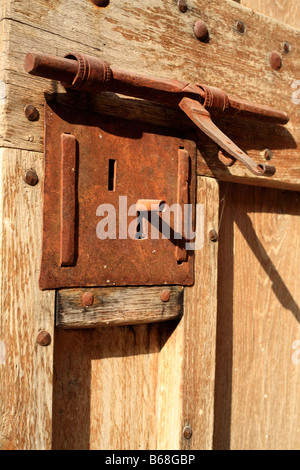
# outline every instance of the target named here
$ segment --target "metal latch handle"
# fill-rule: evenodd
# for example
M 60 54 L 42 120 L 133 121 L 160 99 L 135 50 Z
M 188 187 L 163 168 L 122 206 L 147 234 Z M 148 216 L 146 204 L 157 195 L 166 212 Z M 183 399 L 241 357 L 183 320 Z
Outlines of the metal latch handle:
M 138 74 L 133 74 L 111 67 L 103 60 L 81 54 L 68 54 L 64 59 L 44 54 L 28 53 L 25 59 L 24 68 L 30 74 L 60 81 L 65 87 L 90 92 L 96 92 L 109 91 L 165 104 L 183 110 L 197 127 L 219 145 L 223 150 L 242 163 L 256 176 L 272 176 L 276 170 L 274 166 L 262 164 L 257 165 L 254 161 L 225 135 L 220 130 L 213 122 L 211 118 L 222 114 L 246 116 L 250 116 L 280 124 L 286 124 L 289 120 L 287 113 L 265 106 L 259 105 L 228 95 L 220 89 L 204 85 L 198 85 L 176 80 L 160 79 Z

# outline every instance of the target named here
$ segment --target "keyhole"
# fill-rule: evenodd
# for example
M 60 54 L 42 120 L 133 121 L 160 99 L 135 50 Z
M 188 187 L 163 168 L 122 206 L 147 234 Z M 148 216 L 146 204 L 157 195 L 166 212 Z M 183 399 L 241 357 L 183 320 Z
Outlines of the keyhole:
M 116 161 L 112 159 L 109 159 L 108 178 L 108 191 L 115 191 L 115 187 L 116 171 Z
M 139 240 L 143 239 L 145 238 L 145 234 L 143 228 L 143 215 L 141 212 L 137 212 L 137 226 L 135 238 Z

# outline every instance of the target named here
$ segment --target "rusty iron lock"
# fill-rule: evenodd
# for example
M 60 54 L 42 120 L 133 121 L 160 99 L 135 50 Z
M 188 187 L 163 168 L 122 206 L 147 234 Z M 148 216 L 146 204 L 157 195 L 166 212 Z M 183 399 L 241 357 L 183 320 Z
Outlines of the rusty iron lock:
M 264 163 L 257 164 L 244 152 L 229 139 L 214 123 L 211 118 L 222 114 L 231 115 L 250 116 L 285 125 L 289 120 L 287 113 L 265 106 L 256 104 L 228 95 L 220 89 L 205 85 L 198 84 L 196 85 L 176 80 L 159 79 L 137 74 L 133 74 L 111 67 L 103 60 L 77 53 L 65 55 L 64 59 L 44 54 L 28 53 L 25 59 L 24 68 L 30 74 L 56 80 L 60 80 L 66 88 L 75 89 L 95 93 L 103 91 L 109 91 L 135 97 L 154 101 L 180 109 L 190 118 L 197 127 L 216 143 L 224 151 L 231 157 L 219 158 L 224 164 L 229 165 L 238 160 L 252 173 L 257 176 L 273 176 L 276 171 L 275 167 Z
M 195 231 L 196 173 L 196 145 L 194 133 L 187 133 L 146 124 L 85 112 L 75 113 L 69 108 L 50 101 L 45 104 L 45 157 L 43 187 L 43 238 L 40 283 L 41 289 L 53 289 L 74 287 L 156 285 L 193 285 L 193 250 L 189 247 L 193 239 L 185 229 L 187 221 Z M 107 219 L 107 225 L 98 234 L 98 224 L 104 224 Z M 111 226 L 107 214 L 116 214 Z M 186 216 L 185 207 L 191 207 L 191 212 Z M 169 218 L 164 216 L 169 207 Z
M 192 285 L 194 279 L 193 252 L 190 235 L 185 233 L 185 221 L 189 219 L 193 234 L 195 229 L 196 175 L 196 139 L 193 132 L 164 129 L 151 125 L 98 115 L 94 113 L 75 113 L 66 107 L 50 101 L 45 104 L 45 156 L 43 242 L 40 287 L 46 289 L 91 286 L 160 285 Z M 257 164 L 231 141 L 213 122 L 212 118 L 221 114 L 252 116 L 284 125 L 289 119 L 286 113 L 264 106 L 257 105 L 229 96 L 219 89 L 204 85 L 195 85 L 174 80 L 159 79 L 132 74 L 112 68 L 102 60 L 80 54 L 74 54 L 61 58 L 40 54 L 27 54 L 24 68 L 31 74 L 61 81 L 66 88 L 94 92 L 109 91 L 154 101 L 180 109 L 192 120 L 198 130 L 203 132 L 220 146 L 219 160 L 229 167 L 237 159 L 256 175 L 272 176 L 275 172 L 275 167 L 265 164 Z M 97 215 L 104 215 L 95 208 L 103 203 L 115 207 L 119 206 L 119 216 L 116 228 L 119 236 L 114 239 L 96 238 Z M 134 205 L 137 218 L 134 237 L 124 237 L 122 219 L 127 217 L 126 210 L 120 207 L 120 199 L 125 196 L 129 206 Z M 169 237 L 148 237 L 150 218 L 154 228 L 159 232 L 169 231 Z M 163 217 L 164 206 L 177 208 L 167 225 Z M 192 213 L 186 217 L 183 208 L 192 206 Z M 129 229 L 126 218 L 125 231 Z

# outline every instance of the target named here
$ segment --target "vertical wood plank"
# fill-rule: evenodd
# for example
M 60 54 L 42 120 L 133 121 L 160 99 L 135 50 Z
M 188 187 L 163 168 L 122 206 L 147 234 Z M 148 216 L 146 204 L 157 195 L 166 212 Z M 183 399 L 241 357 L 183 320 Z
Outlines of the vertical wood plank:
M 26 184 L 23 180 L 25 169 L 34 168 L 42 179 L 43 158 L 42 154 L 10 149 L 0 149 L 1 178 L 0 183 L 0 249 L 0 303 L 1 307 L 0 324 L 0 341 L 4 352 L 0 361 L 1 400 L 0 405 L 0 449 L 27 450 L 42 450 L 51 449 L 52 383 L 54 310 L 54 293 L 40 291 L 38 283 L 41 248 L 41 222 L 42 218 L 41 187 L 40 183 L 33 187 Z M 52 338 L 51 345 L 43 347 L 36 343 L 38 332 L 43 329 L 48 331 Z
M 297 450 L 300 440 L 300 406 L 299 397 L 300 375 L 299 347 L 300 331 L 300 301 L 299 236 L 300 224 L 299 209 L 300 197 L 298 193 L 234 185 L 222 185 L 221 198 L 224 208 L 220 234 L 217 355 L 215 449 Z
M 61 330 L 56 331 L 54 363 L 55 370 L 53 422 L 53 449 L 108 450 L 144 450 L 156 448 L 157 432 L 157 411 L 158 357 L 160 345 L 160 326 L 155 324 L 129 327 L 112 327 L 81 331 Z
M 204 204 L 203 223 L 203 247 L 195 252 L 195 282 L 193 287 L 186 288 L 185 293 L 184 314 L 182 327 L 184 332 L 184 348 L 183 379 L 182 430 L 186 425 L 192 429 L 192 436 L 189 440 L 181 436 L 181 445 L 183 449 L 200 449 L 207 450 L 212 449 L 213 443 L 214 408 L 215 368 L 216 334 L 217 301 L 218 249 L 218 242 L 211 241 L 208 234 L 213 228 L 218 233 L 219 215 L 219 185 L 217 181 L 209 178 L 199 177 L 197 204 Z
M 160 349 L 158 361 L 158 371 L 159 381 L 157 390 L 159 399 L 158 403 L 157 422 L 157 438 L 156 449 L 163 450 L 172 450 L 181 448 L 182 425 L 182 416 L 183 390 L 182 386 L 183 374 L 184 348 L 184 329 L 183 318 L 179 323 L 174 321 L 164 325 L 161 330 Z

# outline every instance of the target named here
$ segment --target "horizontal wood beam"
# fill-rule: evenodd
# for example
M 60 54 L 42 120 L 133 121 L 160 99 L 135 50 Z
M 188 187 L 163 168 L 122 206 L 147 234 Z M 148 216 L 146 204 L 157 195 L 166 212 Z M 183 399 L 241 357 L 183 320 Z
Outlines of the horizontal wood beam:
M 134 72 L 165 78 L 184 80 L 193 83 L 203 83 L 221 88 L 228 93 L 257 103 L 279 108 L 288 113 L 291 119 L 287 126 L 269 125 L 256 120 L 229 118 L 219 123 L 225 133 L 258 163 L 265 163 L 264 151 L 269 148 L 272 152 L 272 163 L 277 169 L 276 175 L 271 178 L 253 176 L 238 163 L 226 168 L 218 159 L 216 146 L 203 135 L 199 134 L 198 174 L 228 181 L 290 189 L 300 189 L 300 168 L 298 164 L 300 141 L 300 116 L 296 82 L 300 79 L 300 31 L 266 17 L 229 0 L 220 1 L 216 0 L 189 1 L 187 13 L 181 13 L 174 1 L 153 0 L 151 7 L 143 0 L 133 9 L 130 2 L 110 3 L 107 8 L 96 8 L 90 1 L 74 0 L 70 11 L 70 2 L 50 3 L 45 0 L 30 0 L 26 11 L 17 7 L 17 3 L 6 0 L 2 6 L 2 22 L 7 24 L 4 30 L 2 62 L 3 76 L 6 86 L 0 110 L 3 117 L 0 127 L 0 146 L 22 148 L 33 151 L 43 151 L 43 108 L 46 96 L 73 106 L 93 111 L 175 127 L 189 127 L 190 123 L 183 113 L 153 104 L 106 93 L 95 97 L 75 92 L 67 93 L 59 83 L 30 76 L 24 71 L 23 65 L 26 52 L 37 51 L 63 56 L 70 51 L 76 51 L 102 58 L 115 67 Z M 201 17 L 208 26 L 210 38 L 206 44 L 196 38 L 193 31 L 194 22 Z M 33 104 L 39 109 L 40 119 L 35 122 L 27 121 L 22 110 L 26 104 Z M 276 49 L 282 56 L 282 68 L 276 72 L 270 65 L 270 53 Z M 245 31 L 241 35 L 236 26 L 238 19 L 245 23 Z M 8 37 L 13 38 L 13 47 L 8 47 Z
M 57 291 L 56 306 L 56 328 L 73 329 L 93 328 L 116 325 L 127 325 L 159 322 L 178 319 L 182 316 L 183 310 L 183 287 L 167 287 L 158 287 L 116 288 L 112 287 L 108 288 L 76 289 L 65 289 Z

